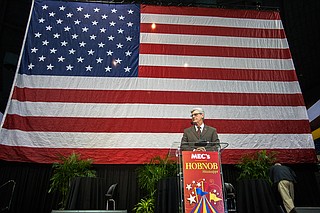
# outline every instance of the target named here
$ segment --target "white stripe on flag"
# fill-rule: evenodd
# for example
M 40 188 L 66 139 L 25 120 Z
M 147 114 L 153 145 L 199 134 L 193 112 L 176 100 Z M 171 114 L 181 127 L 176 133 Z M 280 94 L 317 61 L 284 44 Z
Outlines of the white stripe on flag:
M 21 102 L 13 99 L 8 114 L 15 114 L 25 116 L 44 116 L 67 117 L 81 117 L 104 118 L 186 118 L 190 118 L 189 111 L 193 107 L 189 105 L 147 104 L 110 104 L 88 103 L 63 103 L 55 102 L 51 103 L 39 102 Z M 305 106 L 290 107 L 292 106 L 236 106 L 211 106 L 206 106 L 206 119 L 227 119 L 250 120 L 254 119 L 263 120 L 308 120 Z
M 255 38 L 233 37 L 214 36 L 196 35 L 190 35 L 170 34 L 148 33 L 140 33 L 140 43 L 165 44 L 192 45 L 199 46 L 209 46 L 233 47 L 256 48 L 267 48 L 284 49 L 289 48 L 288 44 L 286 39 L 260 38 Z
M 157 14 L 152 14 L 142 13 L 141 16 L 141 23 L 151 23 L 166 24 L 189 25 L 192 27 L 192 25 L 205 26 L 215 26 L 228 27 L 245 28 L 274 29 L 283 29 L 281 20 L 270 20 L 242 18 L 229 18 L 225 17 L 203 16 L 189 16 L 179 15 Z
M 183 133 L 101 133 L 88 133 L 56 132 L 26 132 L 18 130 L 12 130 L 2 129 L 2 133 L 7 140 L 0 139 L 2 144 L 10 146 L 42 147 L 55 148 L 119 148 L 168 148 L 172 147 L 173 142 L 180 142 Z M 229 149 L 285 149 L 308 148 L 313 148 L 313 142 L 311 134 L 219 134 L 220 141 L 229 144 Z M 131 139 L 135 137 L 135 141 Z M 281 140 L 281 144 L 277 142 Z M 259 141 L 258 144 L 254 142 Z
M 90 77 L 48 76 L 40 76 L 19 75 L 16 83 L 18 87 L 35 88 L 67 89 L 76 89 L 83 90 L 81 89 L 104 90 L 139 90 L 162 91 L 179 91 L 202 92 L 222 92 L 247 93 L 294 94 L 301 93 L 298 81 L 290 82 L 255 81 L 209 80 L 200 80 L 194 79 L 190 80 L 186 79 L 176 79 L 154 78 L 118 78 Z
M 290 70 L 294 69 L 292 59 L 273 59 L 251 58 L 242 58 L 220 57 L 192 56 L 166 55 L 139 54 L 139 65 L 150 66 L 164 66 L 183 67 L 187 64 L 188 67 L 214 68 L 221 68 L 244 69 L 252 69 L 275 70 Z

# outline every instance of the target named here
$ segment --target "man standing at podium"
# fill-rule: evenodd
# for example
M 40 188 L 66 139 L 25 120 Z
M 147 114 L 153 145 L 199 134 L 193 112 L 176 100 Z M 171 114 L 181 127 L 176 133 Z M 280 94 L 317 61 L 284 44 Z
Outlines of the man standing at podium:
M 194 125 L 190 127 L 185 129 L 182 137 L 181 142 L 196 142 L 200 141 L 215 142 L 219 142 L 219 141 L 216 129 L 210 126 L 205 125 L 204 122 L 205 113 L 203 109 L 201 108 L 194 108 L 191 110 L 191 114 L 192 122 L 190 122 Z

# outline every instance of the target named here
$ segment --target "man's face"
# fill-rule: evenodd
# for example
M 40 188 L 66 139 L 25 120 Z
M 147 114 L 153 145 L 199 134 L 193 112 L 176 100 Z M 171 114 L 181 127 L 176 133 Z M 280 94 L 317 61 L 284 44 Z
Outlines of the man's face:
M 203 114 L 195 112 L 194 111 L 191 115 L 192 119 L 193 122 L 201 125 L 203 121 L 204 120 L 202 120 L 204 116 L 203 115 Z

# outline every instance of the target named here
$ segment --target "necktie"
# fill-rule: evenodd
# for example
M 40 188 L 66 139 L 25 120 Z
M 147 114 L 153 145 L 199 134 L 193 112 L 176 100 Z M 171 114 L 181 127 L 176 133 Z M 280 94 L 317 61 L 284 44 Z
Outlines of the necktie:
M 201 131 L 201 127 L 197 127 L 197 132 L 199 139 L 200 137 Z

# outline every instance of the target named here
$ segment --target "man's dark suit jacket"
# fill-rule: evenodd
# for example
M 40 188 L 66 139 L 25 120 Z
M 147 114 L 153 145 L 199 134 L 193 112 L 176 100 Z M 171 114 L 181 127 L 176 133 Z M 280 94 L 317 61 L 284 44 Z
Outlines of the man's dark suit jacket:
M 183 136 L 181 140 L 181 149 L 184 150 L 192 150 L 198 147 L 195 144 L 195 143 L 200 141 L 215 142 L 219 142 L 219 141 L 216 129 L 212 127 L 205 125 L 204 126 L 202 133 L 201 131 L 200 138 L 194 126 L 192 126 L 188 128 L 185 129 L 184 132 Z M 213 146 L 205 148 L 209 151 L 209 150 L 213 150 L 215 148 Z
M 201 133 L 199 138 L 198 134 L 194 126 L 192 126 L 188 128 L 185 129 L 184 132 L 181 142 L 196 142 L 200 140 L 211 142 L 218 142 L 218 137 L 216 129 L 212 127 L 206 125 L 205 124 L 202 132 Z

